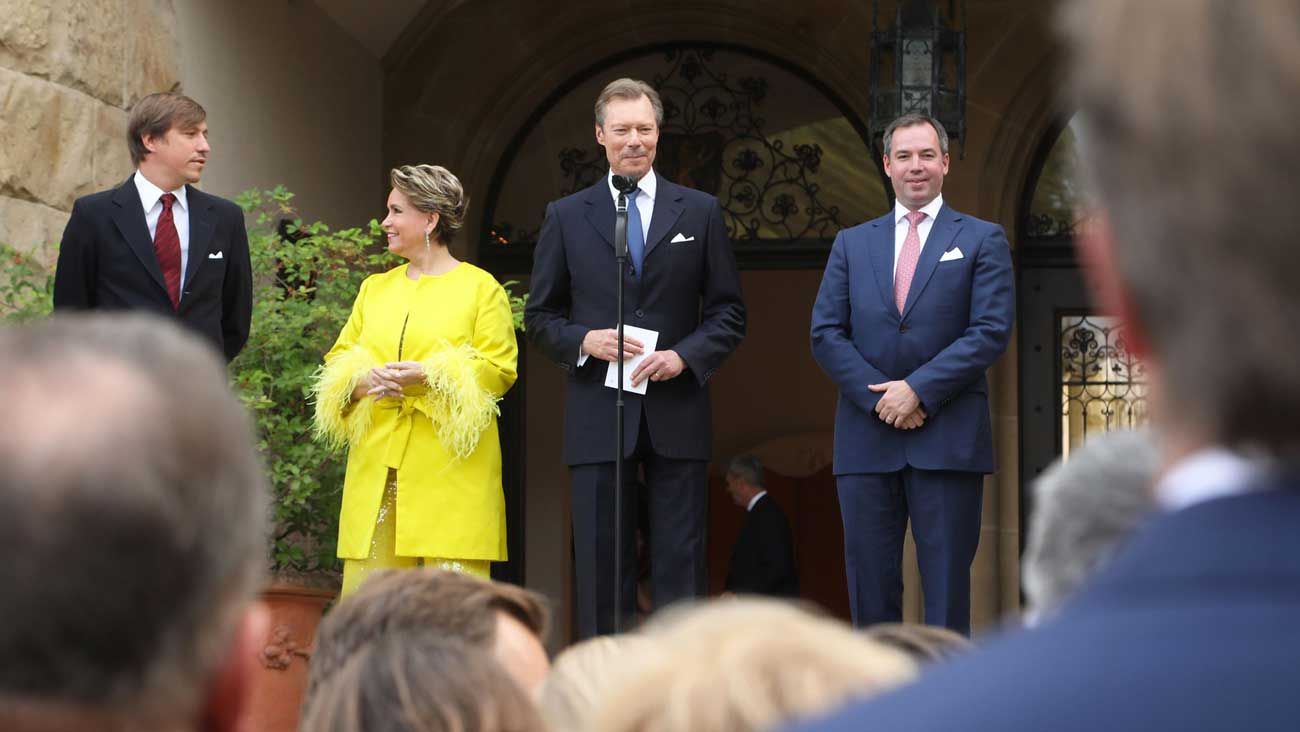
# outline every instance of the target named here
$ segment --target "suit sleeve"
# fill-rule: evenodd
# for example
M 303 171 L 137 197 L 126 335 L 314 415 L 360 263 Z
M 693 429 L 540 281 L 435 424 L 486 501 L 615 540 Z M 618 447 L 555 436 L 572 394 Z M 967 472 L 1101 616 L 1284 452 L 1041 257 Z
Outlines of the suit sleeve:
M 881 395 L 870 391 L 868 385 L 886 382 L 890 379 L 866 359 L 852 342 L 850 283 L 845 238 L 842 231 L 834 241 L 821 284 L 813 307 L 811 333 L 812 350 L 815 360 L 836 385 L 841 394 L 867 413 L 872 413 Z
M 672 346 L 690 369 L 702 387 L 727 357 L 739 344 L 746 333 L 746 309 L 744 304 L 733 250 L 723 220 L 720 205 L 716 198 L 712 198 L 709 216 L 709 232 L 707 242 L 705 282 L 701 305 L 701 322 L 695 330 Z
M 242 211 L 237 209 L 234 214 L 232 238 L 228 250 L 232 253 L 226 269 L 223 285 L 223 296 L 222 333 L 224 350 L 227 361 L 233 361 L 248 340 L 252 311 L 252 275 L 248 240 Z
M 534 265 L 530 283 L 530 292 L 525 311 L 525 332 L 529 339 L 543 351 L 546 356 L 570 372 L 574 372 L 583 340 L 590 329 L 570 320 L 571 306 L 571 285 L 562 227 L 554 201 L 548 205 L 534 254 Z
M 97 267 L 95 244 L 87 223 L 81 202 L 76 202 L 60 242 L 53 291 L 53 305 L 55 309 L 89 309 L 95 307 L 95 286 Z
M 985 372 L 1005 350 L 1009 341 L 1015 310 L 1014 277 L 1008 242 L 1002 227 L 995 225 L 978 248 L 973 272 L 969 325 L 960 337 L 904 379 L 919 397 L 928 416 L 936 414 L 948 400 L 983 376 Z

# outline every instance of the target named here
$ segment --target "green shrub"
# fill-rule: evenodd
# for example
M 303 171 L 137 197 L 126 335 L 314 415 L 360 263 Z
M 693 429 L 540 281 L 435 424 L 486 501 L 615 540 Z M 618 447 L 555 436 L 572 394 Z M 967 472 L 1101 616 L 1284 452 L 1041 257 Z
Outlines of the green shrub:
M 0 243 L 0 260 L 3 264 L 3 269 L 0 273 L 0 321 L 13 322 L 23 322 L 48 315 L 52 308 L 53 278 L 52 253 L 57 247 L 43 246 L 31 251 L 22 251 L 8 244 Z

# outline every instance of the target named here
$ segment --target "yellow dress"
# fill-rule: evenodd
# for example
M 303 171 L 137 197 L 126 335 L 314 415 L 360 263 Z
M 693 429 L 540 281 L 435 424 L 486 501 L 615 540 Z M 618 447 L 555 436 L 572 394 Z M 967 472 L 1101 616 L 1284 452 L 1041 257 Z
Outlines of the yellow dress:
M 345 595 L 360 581 L 347 576 L 355 560 L 377 561 L 384 566 L 412 566 L 420 560 L 483 574 L 489 562 L 506 560 L 506 530 L 496 403 L 516 380 L 517 348 L 510 306 L 504 290 L 488 272 L 462 262 L 446 274 L 409 279 L 406 265 L 367 278 L 362 284 L 348 321 L 326 357 L 315 387 L 317 437 L 349 450 L 339 527 L 338 556 L 349 561 L 345 569 Z M 349 398 L 359 380 L 372 368 L 394 361 L 420 361 L 425 367 L 426 383 L 408 386 L 401 399 L 364 397 L 353 404 Z

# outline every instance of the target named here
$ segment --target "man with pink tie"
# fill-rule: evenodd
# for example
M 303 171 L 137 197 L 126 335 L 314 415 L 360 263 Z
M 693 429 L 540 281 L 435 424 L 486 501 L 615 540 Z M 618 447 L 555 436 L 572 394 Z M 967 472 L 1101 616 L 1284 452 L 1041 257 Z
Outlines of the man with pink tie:
M 847 576 L 855 626 L 902 620 L 902 550 L 909 517 L 917 547 L 927 623 L 969 634 L 969 569 L 978 547 L 983 475 L 994 471 L 993 452 L 985 370 L 1005 351 L 1014 319 L 1014 281 L 1008 243 L 1001 227 L 954 211 L 944 203 L 940 190 L 949 165 L 947 133 L 936 119 L 911 113 L 892 122 L 883 135 L 884 166 L 897 198 L 894 209 L 884 216 L 840 232 L 835 240 L 813 311 L 811 334 L 814 357 L 839 388 L 835 435 L 834 466 L 844 527 Z

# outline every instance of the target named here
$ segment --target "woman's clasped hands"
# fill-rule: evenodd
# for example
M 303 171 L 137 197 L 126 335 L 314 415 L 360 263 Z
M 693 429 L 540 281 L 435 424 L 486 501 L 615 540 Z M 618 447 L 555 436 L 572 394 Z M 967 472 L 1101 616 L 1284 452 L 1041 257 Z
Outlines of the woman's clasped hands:
M 375 398 L 402 398 L 404 394 L 404 387 L 414 384 L 423 383 L 425 379 L 425 373 L 421 363 L 414 361 L 389 362 L 383 366 L 372 368 L 366 377 L 369 387 L 365 393 Z

